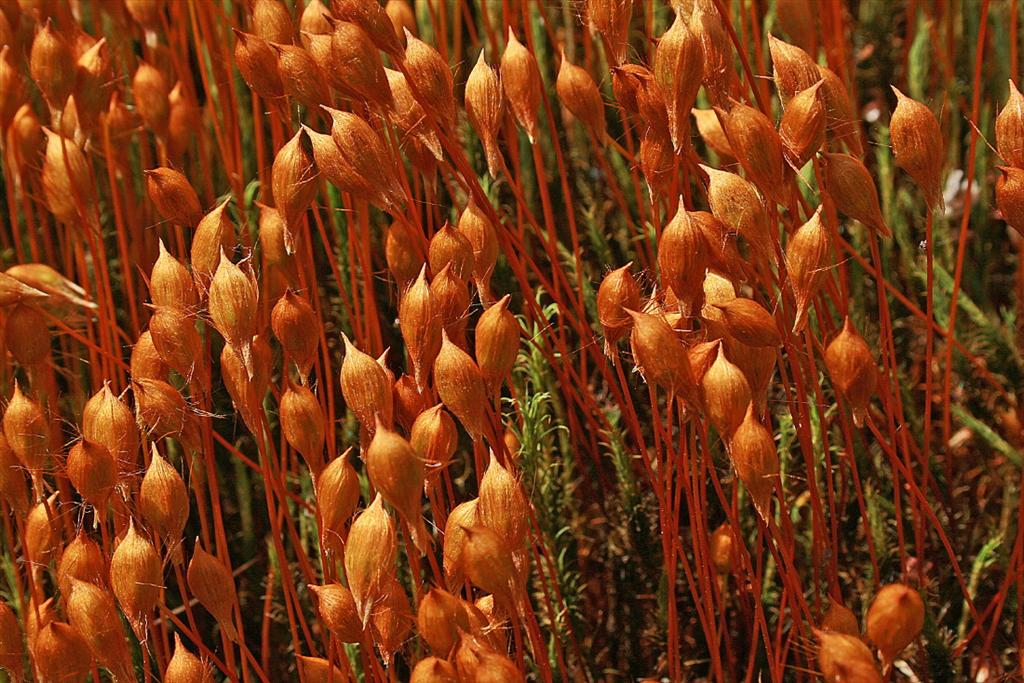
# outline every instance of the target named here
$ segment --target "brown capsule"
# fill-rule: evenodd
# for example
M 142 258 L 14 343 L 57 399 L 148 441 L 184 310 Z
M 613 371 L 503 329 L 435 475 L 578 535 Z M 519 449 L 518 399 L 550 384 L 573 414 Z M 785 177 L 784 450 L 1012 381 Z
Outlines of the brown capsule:
M 38 158 L 43 150 L 47 140 L 44 130 L 30 105 L 26 103 L 21 105 L 15 113 L 12 120 L 7 129 L 6 139 L 11 153 L 12 168 L 16 169 L 21 173 L 25 173 L 34 168 Z
M 678 336 L 663 316 L 633 311 L 626 311 L 632 316 L 633 324 L 630 339 L 634 360 L 646 382 L 662 388 L 673 394 L 687 390 L 693 386 L 694 381 L 688 357 Z
M 409 223 L 399 217 L 389 227 L 385 240 L 385 258 L 390 272 L 398 285 L 400 291 L 405 289 L 419 274 L 425 262 L 422 249 L 419 245 L 422 241 L 421 237 Z
M 376 428 L 376 419 L 379 415 L 384 426 L 390 426 L 393 416 L 392 386 L 385 370 L 372 357 L 356 348 L 346 336 L 342 334 L 345 347 L 345 353 L 340 373 L 340 380 L 343 397 L 363 427 L 371 436 Z
M 704 75 L 704 56 L 699 38 L 688 28 L 686 20 L 681 14 L 677 14 L 670 28 L 662 35 L 655 52 L 653 69 L 654 79 L 665 99 L 670 137 L 676 150 L 681 150 L 689 138 L 689 115 L 694 103 Z
M 379 603 L 371 616 L 371 622 L 373 637 L 386 667 L 390 667 L 394 653 L 398 652 L 411 633 L 414 622 L 414 616 L 407 596 L 403 587 L 395 578 L 391 577 Z
M 774 259 L 775 255 L 765 207 L 753 185 L 738 175 L 701 165 L 701 168 L 709 175 L 708 198 L 712 214 L 742 237 L 761 258 Z
M 176 163 L 181 164 L 195 141 L 195 131 L 201 129 L 202 123 L 202 114 L 194 95 L 186 89 L 183 81 L 179 80 L 171 90 L 169 97 L 170 114 L 168 123 L 167 142 L 168 155 Z
M 274 100 L 284 96 L 284 88 L 278 64 L 277 54 L 268 41 L 256 35 L 243 32 L 236 28 L 232 28 L 236 38 L 234 53 L 234 60 L 243 79 L 255 93 L 266 99 Z
M 705 144 L 720 157 L 720 161 L 725 162 L 735 159 L 735 155 L 719 119 L 717 114 L 712 110 L 694 108 L 690 111 L 695 120 L 698 132 Z
M 325 108 L 332 118 L 331 138 L 337 151 L 337 161 L 331 173 L 320 162 L 316 134 L 310 133 L 314 141 L 314 156 L 329 180 L 343 191 L 361 194 L 384 209 L 391 210 L 404 205 L 404 193 L 398 182 L 391 158 L 382 140 L 366 121 L 351 113 Z
M 189 382 L 197 375 L 201 378 L 206 369 L 202 365 L 205 348 L 196 328 L 194 316 L 172 306 L 158 306 L 149 322 L 149 331 L 154 347 L 166 365 Z
M 370 37 L 377 48 L 396 58 L 401 58 L 404 53 L 403 43 L 397 35 L 391 20 L 379 3 L 362 0 L 335 0 L 332 4 L 336 15 L 338 19 L 357 23 Z
M 226 637 L 233 641 L 237 640 L 237 634 L 233 622 L 233 608 L 237 601 L 232 573 L 221 560 L 208 553 L 197 543 L 187 569 L 187 583 L 192 594 L 214 617 Z
M 101 444 L 107 448 L 117 459 L 120 475 L 125 476 L 136 472 L 138 460 L 139 435 L 134 416 L 128 406 L 110 390 L 109 383 L 104 383 L 103 387 L 86 402 L 83 411 L 81 426 L 83 439 Z M 135 375 L 133 362 L 133 377 Z
M 555 86 L 559 98 L 565 108 L 586 127 L 595 140 L 601 143 L 605 137 L 606 126 L 603 99 L 596 83 L 587 70 L 571 63 L 563 51 Z
M 19 460 L 9 445 L 5 436 L 0 432 L 0 498 L 10 506 L 20 517 L 27 512 L 29 502 L 27 481 L 24 472 L 25 468 Z
M 744 420 L 751 402 L 751 389 L 742 371 L 726 357 L 724 346 L 720 345 L 715 359 L 702 378 L 703 399 L 706 409 L 707 418 L 724 439 L 728 441 Z
M 460 640 L 453 658 L 457 671 L 459 679 L 476 681 L 481 667 L 481 662 L 485 654 L 493 651 L 485 639 L 466 633 L 460 635 Z
M 138 510 L 142 519 L 160 538 L 168 548 L 177 548 L 182 539 L 183 531 L 189 515 L 190 502 L 187 488 L 178 470 L 168 463 L 154 448 L 149 465 L 141 483 L 138 499 Z M 180 551 L 176 551 L 176 560 L 180 558 Z
M 639 152 L 639 166 L 647 183 L 649 192 L 657 198 L 667 194 L 671 188 L 671 184 L 676 162 L 676 157 L 669 138 L 656 132 L 654 127 L 650 127 L 641 141 Z
M 891 232 L 885 223 L 879 202 L 877 187 L 868 170 L 860 160 L 848 154 L 826 153 L 822 155 L 824 174 L 825 188 L 834 202 L 839 212 L 876 230 L 884 237 L 890 236 Z
M 61 522 L 58 517 L 57 494 L 53 493 L 48 499 L 39 501 L 30 511 L 25 521 L 24 542 L 26 555 L 29 561 L 45 567 L 61 547 Z
M 459 218 L 457 229 L 470 243 L 472 250 L 472 265 L 471 274 L 476 284 L 481 302 L 488 303 L 493 300 L 490 290 L 490 280 L 496 264 L 499 252 L 499 244 L 496 229 L 488 216 L 476 203 L 472 196 Z
M 530 504 L 516 478 L 497 459 L 492 451 L 487 469 L 480 483 L 476 517 L 478 523 L 498 533 L 508 548 L 515 552 L 522 548 L 528 531 L 529 523 L 526 512 L 530 509 Z
M 148 195 L 162 218 L 174 224 L 192 227 L 197 225 L 202 216 L 202 208 L 195 190 L 183 174 L 171 168 L 161 167 L 145 171 L 147 191 Z
M 81 148 L 72 140 L 44 127 L 43 131 L 46 135 L 46 144 L 41 177 L 47 207 L 61 221 L 69 224 L 83 222 L 91 227 L 95 222 L 95 187 L 91 181 L 91 170 L 90 163 Z
M 334 18 L 327 6 L 320 0 L 311 0 L 304 8 L 299 18 L 299 30 L 303 33 L 319 35 L 328 34 L 332 33 L 332 27 L 331 22 Z
M 842 330 L 832 340 L 825 349 L 824 361 L 835 388 L 850 404 L 856 426 L 862 426 L 868 410 L 868 405 L 875 391 L 877 380 L 877 368 L 871 349 L 854 327 L 851 319 L 847 316 Z
M 257 333 L 257 323 L 259 319 L 258 300 L 258 288 L 255 277 L 250 268 L 244 270 L 230 261 L 222 250 L 220 262 L 210 284 L 208 309 L 213 324 L 229 344 L 238 350 L 251 379 L 253 375 L 251 356 L 252 339 Z
M 384 68 L 384 71 L 393 101 L 395 122 L 409 140 L 414 143 L 419 142 L 428 149 L 435 160 L 443 159 L 443 152 L 440 140 L 436 130 L 431 126 L 424 109 L 413 92 L 406 77 L 402 72 Z
M 533 53 L 518 40 L 511 26 L 508 31 L 507 44 L 500 63 L 500 71 L 501 83 L 510 108 L 517 122 L 523 129 L 531 143 L 535 142 L 538 131 L 538 123 L 537 112 L 540 101 L 542 84 L 539 68 Z
M 214 683 L 215 679 L 212 667 L 205 663 L 185 648 L 181 640 L 180 634 L 175 633 L 175 646 L 173 655 L 167 666 L 163 679 L 164 683 Z
M 710 269 L 705 275 L 704 284 L 705 304 L 701 311 L 702 322 L 708 329 L 708 335 L 712 340 L 724 338 L 727 334 L 725 323 L 724 313 L 719 309 L 719 304 L 725 304 L 737 297 L 734 284 L 729 278 Z
M 277 54 L 277 70 L 280 76 L 285 95 L 295 100 L 308 110 L 314 110 L 331 102 L 327 75 L 308 51 L 300 46 L 271 42 L 270 46 Z
M 436 273 L 431 283 L 432 299 L 441 318 L 444 330 L 453 343 L 461 348 L 467 348 L 466 341 L 466 334 L 471 296 L 467 283 L 453 272 L 450 266 L 446 266 Z
M 615 66 L 621 65 L 625 59 L 628 48 L 629 27 L 632 15 L 632 0 L 586 0 L 586 17 L 591 33 L 601 39 L 607 47 L 609 57 Z
M 709 538 L 709 547 L 712 563 L 718 575 L 726 575 L 733 571 L 736 565 L 736 545 L 737 541 L 730 525 L 726 522 L 716 528 Z
M 370 37 L 358 24 L 348 21 L 339 21 L 335 24 L 331 39 L 331 53 L 332 75 L 345 86 L 339 90 L 343 94 L 381 109 L 391 109 L 394 104 L 392 94 L 380 55 Z
M 148 539 L 137 531 L 133 519 L 126 534 L 117 545 L 111 557 L 110 566 L 110 579 L 113 592 L 138 637 L 142 640 L 146 631 L 147 617 L 159 602 L 162 585 L 162 569 L 160 557 Z
M 0 668 L 4 669 L 15 683 L 19 683 L 24 680 L 23 671 L 23 663 L 25 650 L 22 632 L 17 617 L 11 607 L 5 602 L 0 601 Z
M 185 311 L 195 311 L 198 307 L 199 303 L 193 279 L 185 266 L 167 251 L 162 239 L 158 241 L 159 249 L 159 255 L 151 270 L 149 285 L 151 302 L 156 306 L 172 307 Z
M 97 663 L 111 672 L 116 683 L 128 683 L 136 679 L 127 639 L 116 604 L 110 594 L 104 589 L 94 584 L 73 579 L 70 591 L 65 594 L 67 616 L 71 624 L 83 637 Z
M 819 206 L 813 216 L 792 234 L 788 242 L 785 255 L 789 280 L 796 299 L 797 309 L 793 329 L 794 334 L 802 331 L 807 321 L 807 313 L 825 278 L 831 265 L 831 242 L 829 233 L 822 219 L 822 207 Z
M 418 632 L 436 655 L 446 658 L 450 657 L 458 644 L 460 632 L 471 632 L 469 619 L 461 600 L 447 591 L 437 587 L 431 587 L 418 606 L 417 617 Z
M 305 382 L 315 360 L 319 340 L 316 332 L 318 318 L 306 299 L 288 289 L 271 311 L 271 326 L 284 352 L 297 366 L 301 380 Z
M 434 380 L 438 394 L 445 405 L 456 417 L 474 440 L 479 440 L 490 432 L 485 411 L 487 404 L 485 379 L 480 369 L 471 357 L 463 350 L 449 340 L 447 333 L 443 333 L 441 349 L 434 363 Z
M 920 188 L 931 208 L 940 212 L 944 210 L 942 191 L 942 169 L 945 155 L 942 133 L 938 120 L 927 106 L 906 96 L 896 88 L 892 87 L 897 99 L 897 106 L 891 117 L 890 133 L 893 150 L 897 165 L 908 173 Z
M 609 272 L 602 281 L 599 287 L 596 300 L 599 321 L 605 337 L 605 351 L 608 355 L 616 343 L 630 333 L 633 326 L 633 319 L 627 311 L 641 309 L 640 287 L 630 270 L 632 262 L 622 267 Z
M 478 320 L 476 327 L 475 350 L 478 366 L 489 391 L 493 394 L 499 392 L 503 382 L 510 377 L 519 352 L 519 339 L 521 332 L 520 324 L 508 309 L 510 295 L 505 295 L 502 299 L 487 308 Z
M 498 144 L 498 136 L 504 115 L 505 102 L 499 72 L 485 62 L 483 49 L 466 82 L 464 103 L 469 121 L 483 144 L 489 172 L 495 178 L 504 164 Z
M 737 159 L 751 183 L 756 186 L 763 196 L 770 198 L 781 204 L 785 204 L 787 200 L 786 190 L 789 186 L 786 182 L 786 169 L 782 142 L 771 121 L 759 110 L 739 102 L 733 102 L 732 108 L 728 112 L 718 110 L 723 126 Z
M 412 7 L 407 0 L 388 0 L 385 4 L 385 12 L 391 21 L 396 35 L 403 46 L 405 45 L 405 38 L 404 31 L 407 30 L 414 35 L 418 35 L 415 13 Z
M 777 19 L 784 32 L 798 45 L 812 54 L 816 54 L 818 42 L 815 15 L 815 6 L 808 0 L 778 0 L 776 7 Z
M 823 616 L 821 622 L 821 629 L 852 636 L 859 637 L 860 633 L 860 629 L 857 618 L 851 610 L 831 597 L 829 597 L 829 607 Z
M 814 632 L 819 641 L 818 656 L 818 663 L 825 681 L 841 681 L 845 683 L 882 683 L 883 679 L 878 670 L 871 652 L 861 639 L 856 636 L 824 630 L 815 630 Z
M 45 301 L 50 296 L 46 292 L 29 285 L 7 273 L 0 273 L 0 307 L 6 307 L 23 303 L 28 304 Z
M 84 119 L 91 125 L 97 121 L 102 111 L 109 104 L 110 90 L 114 78 L 111 66 L 110 51 L 106 38 L 102 38 L 77 58 L 76 66 L 76 76 L 75 97 L 77 105 Z
M 457 429 L 451 417 L 444 409 L 443 403 L 420 412 L 411 426 L 409 442 L 417 454 L 431 469 L 427 472 L 443 470 L 448 465 L 457 447 L 458 437 Z
M 48 624 L 57 620 L 58 616 L 54 604 L 55 598 L 49 598 L 39 604 L 36 598 L 29 596 L 28 608 L 24 617 L 24 629 L 29 652 L 34 652 L 36 639 L 40 631 Z
M 387 502 L 394 507 L 409 526 L 415 546 L 423 553 L 430 552 L 431 538 L 425 527 L 422 511 L 422 500 L 425 475 L 424 463 L 406 439 L 378 422 L 373 438 L 364 455 L 367 473 L 372 485 Z
M 525 683 L 526 679 L 523 674 L 509 658 L 496 652 L 485 652 L 481 657 L 480 662 L 475 672 L 474 680 L 480 683 Z
M 94 541 L 80 529 L 75 537 L 64 549 L 58 562 L 56 574 L 57 582 L 62 594 L 66 596 L 71 594 L 73 582 L 85 582 L 99 586 L 106 585 L 106 559 L 98 544 Z
M 144 61 L 140 61 L 132 80 L 132 92 L 135 104 L 135 108 L 146 126 L 152 130 L 155 135 L 162 137 L 166 135 L 169 123 L 170 109 L 169 97 L 170 87 L 164 75 L 160 70 Z
M 879 589 L 867 613 L 865 631 L 867 639 L 879 649 L 884 667 L 890 665 L 901 652 L 920 635 L 924 624 L 925 614 L 925 606 L 919 592 L 903 584 L 889 584 Z
M 360 622 L 365 626 L 368 622 L 374 605 L 381 597 L 394 568 L 397 551 L 397 541 L 395 527 L 390 517 L 383 507 L 383 497 L 378 493 L 370 506 L 357 516 L 351 527 L 344 555 L 345 574 L 356 606 Z
M 87 294 L 81 286 L 62 275 L 52 267 L 41 263 L 26 263 L 12 266 L 6 270 L 6 274 L 18 280 L 36 291 L 26 292 L 25 296 L 30 299 L 42 298 L 38 305 L 46 306 L 52 311 L 63 311 L 64 307 L 96 309 L 97 305 L 89 299 Z M 47 296 L 41 297 L 40 292 Z
M 703 82 L 713 103 L 720 104 L 727 102 L 730 93 L 734 89 L 736 78 L 733 62 L 733 45 L 718 10 L 713 3 L 706 1 L 695 2 L 688 24 L 690 30 L 699 40 L 703 56 Z
M 779 475 L 779 459 L 772 433 L 757 419 L 753 403 L 748 405 L 745 415 L 729 440 L 729 455 L 737 475 L 749 494 L 756 510 L 765 520 L 769 519 L 772 494 L 774 490 L 774 481 Z
M 360 643 L 363 636 L 363 626 L 357 612 L 356 604 L 349 589 L 339 583 L 331 583 L 319 586 L 313 584 L 308 587 L 311 593 L 315 596 L 318 615 L 325 628 L 339 641 L 345 643 Z
M 32 474 L 35 479 L 45 468 L 49 451 L 50 428 L 47 418 L 41 406 L 22 392 L 16 380 L 12 396 L 3 415 L 2 426 L 3 433 L 10 447 L 18 459 Z
M 17 112 L 23 105 L 25 99 L 24 84 L 17 65 L 13 57 L 14 52 L 12 47 L 8 41 L 4 41 L 0 50 L 0 129 L 6 130 L 14 118 Z M 4 37 L 0 35 L 0 41 Z M 0 22 L 4 21 L 0 17 Z
M 773 78 L 781 100 L 784 106 L 795 94 L 811 87 L 821 79 L 816 63 L 806 51 L 797 46 L 780 40 L 773 35 L 769 35 L 769 47 L 773 69 Z
M 728 334 L 744 345 L 752 347 L 779 347 L 782 343 L 781 335 L 774 318 L 764 307 L 751 299 L 736 297 L 722 303 L 712 304 L 722 312 L 722 319 Z
M 322 407 L 316 397 L 309 388 L 301 385 L 294 385 L 290 383 L 281 397 L 279 407 L 281 430 L 288 444 L 302 456 L 313 475 L 318 475 L 324 465 L 324 450 L 326 425 Z
M 858 157 L 862 156 L 863 150 L 856 110 L 845 83 L 832 71 L 826 67 L 818 65 L 819 76 L 824 81 L 820 94 L 821 99 L 826 109 L 827 129 L 837 140 L 845 144 L 850 153 Z
M 349 460 L 350 448 L 328 463 L 320 473 L 316 482 L 316 498 L 321 517 L 322 533 L 325 537 L 330 533 L 339 540 L 342 536 L 344 527 L 355 511 L 360 498 L 360 489 L 358 475 Z
M 229 344 L 225 345 L 220 358 L 221 375 L 225 386 L 235 406 L 252 432 L 258 432 L 261 428 L 263 417 L 263 400 L 268 390 L 273 359 L 271 350 L 265 335 L 258 335 L 253 339 L 251 355 L 254 372 L 251 378 L 241 360 L 241 354 Z
M 449 65 L 435 48 L 420 40 L 406 30 L 405 74 L 411 79 L 410 83 L 415 89 L 415 94 L 426 112 L 438 121 L 443 129 L 452 130 L 455 126 L 457 115 L 456 101 L 453 92 L 454 87 L 452 74 Z
M 35 36 L 32 42 L 28 63 L 30 74 L 51 107 L 58 108 L 63 105 L 73 90 L 75 82 L 75 56 L 67 41 L 55 27 L 49 18 Z
M 1008 166 L 998 166 L 1000 173 L 995 186 L 995 195 L 996 205 L 1004 221 L 1012 228 L 1018 232 L 1024 231 L 1024 170 Z
M 683 314 L 689 316 L 699 311 L 703 304 L 703 286 L 704 275 L 710 260 L 709 248 L 703 232 L 686 208 L 680 196 L 676 213 L 663 229 L 658 245 L 658 265 L 662 280 L 662 286 L 671 289 L 680 303 Z
M 470 276 L 474 268 L 473 258 L 474 252 L 472 245 L 466 236 L 446 222 L 431 238 L 428 247 L 428 262 L 432 272 L 438 273 L 446 267 L 450 267 L 452 274 L 460 279 L 464 279 Z
M 458 590 L 465 578 L 465 570 L 463 560 L 463 550 L 466 540 L 465 528 L 477 525 L 477 516 L 478 499 L 474 498 L 459 504 L 449 513 L 445 526 L 443 544 L 443 568 L 448 588 L 452 590 Z
M 74 95 L 70 95 L 67 100 L 62 110 L 54 116 L 53 122 L 55 131 L 62 136 L 72 140 L 79 145 L 84 145 L 85 141 L 85 133 L 83 129 L 82 120 L 79 115 L 77 102 Z
M 1018 168 L 1024 168 L 1024 97 L 1011 79 L 1009 85 L 1009 95 L 1006 103 L 996 118 L 995 126 L 996 146 L 999 154 L 1005 164 Z
M 268 42 L 289 43 L 293 40 L 294 27 L 290 13 L 285 4 L 279 0 L 255 0 L 252 6 L 252 16 L 251 21 L 254 32 Z
M 295 235 L 300 231 L 303 216 L 317 194 L 319 172 L 314 159 L 311 144 L 305 129 L 301 129 L 279 150 L 275 157 L 272 168 L 272 185 L 274 200 L 284 222 L 285 230 L 285 246 L 289 253 L 294 253 Z
M 392 384 L 392 396 L 394 416 L 395 421 L 407 431 L 411 429 L 414 422 L 421 413 L 431 406 L 432 397 L 425 392 L 421 391 L 414 378 L 408 374 L 404 374 Z
M 434 656 L 430 656 L 418 661 L 411 674 L 410 683 L 458 683 L 458 674 L 454 666 L 446 660 Z
M 88 644 L 79 630 L 64 622 L 53 621 L 40 629 L 32 650 L 33 660 L 43 681 L 84 681 L 93 667 L 93 659 Z
M 433 302 L 430 287 L 426 280 L 424 265 L 415 283 L 401 295 L 398 318 L 401 331 L 413 368 L 416 381 L 419 388 L 424 389 L 441 345 L 442 321 Z
M 117 463 L 114 456 L 104 445 L 83 439 L 73 446 L 69 451 L 66 464 L 68 477 L 74 487 L 85 501 L 99 509 L 104 507 L 117 481 Z
M 513 559 L 513 551 L 497 532 L 485 526 L 478 525 L 462 527 L 466 537 L 462 549 L 462 565 L 470 581 L 481 590 L 494 595 L 505 604 L 511 606 L 516 597 L 519 584 L 518 570 Z
M 219 266 L 222 252 L 231 252 L 235 245 L 235 228 L 226 210 L 229 199 L 225 200 L 201 219 L 193 235 L 190 256 L 194 277 L 201 290 L 205 291 L 209 289 L 213 277 Z M 262 209 L 260 225 L 263 226 L 263 218 L 266 211 Z
M 195 449 L 199 444 L 198 428 L 193 419 L 190 408 L 179 391 L 166 382 L 155 379 L 139 378 L 132 381 L 136 404 L 136 412 L 139 423 L 147 429 L 151 439 L 155 441 L 168 437 L 180 440 L 186 448 Z
M 786 105 L 779 127 L 779 132 L 786 160 L 795 171 L 801 169 L 818 151 L 825 142 L 826 111 L 820 99 L 819 93 L 824 81 L 818 81 L 815 85 L 796 94 Z
M 334 683 L 345 679 L 345 675 L 339 668 L 323 658 L 298 655 L 296 658 L 300 675 L 299 679 L 305 683 Z
M 51 336 L 47 320 L 35 306 L 19 304 L 10 309 L 4 322 L 4 341 L 9 352 L 22 367 L 29 368 L 46 362 L 50 355 Z
M 640 103 L 638 99 L 642 97 L 647 83 L 653 83 L 653 74 L 649 69 L 642 65 L 626 63 L 612 68 L 612 86 L 614 97 L 622 107 L 631 113 L 638 114 L 640 110 Z M 667 113 L 665 119 L 665 131 L 667 135 Z M 656 84 L 653 89 L 657 90 Z

